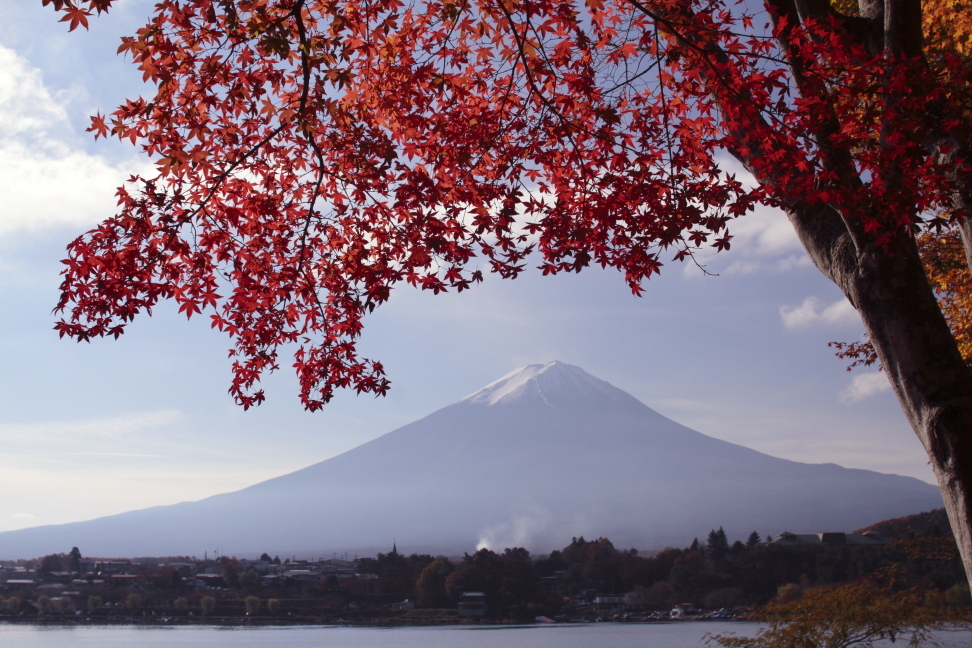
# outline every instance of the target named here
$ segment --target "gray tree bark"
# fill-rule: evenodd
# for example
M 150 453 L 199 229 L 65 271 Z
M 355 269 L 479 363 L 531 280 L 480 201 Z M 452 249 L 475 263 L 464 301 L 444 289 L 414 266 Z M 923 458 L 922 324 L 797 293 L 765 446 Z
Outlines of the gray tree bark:
M 828 207 L 809 210 L 790 208 L 787 214 L 815 265 L 839 287 L 859 312 L 888 379 L 909 422 L 925 448 L 936 476 L 968 579 L 972 583 L 972 374 L 959 353 L 954 339 L 927 281 L 913 238 L 903 232 L 888 249 L 871 244 L 856 245 L 841 216 Z
M 913 235 L 900 230 L 891 244 L 880 247 L 860 231 L 852 214 L 841 214 L 831 207 L 802 208 L 793 204 L 785 211 L 815 265 L 842 290 L 861 316 L 867 332 L 906 417 L 925 448 L 938 481 L 968 580 L 972 584 L 972 374 L 962 357 L 925 275 Z M 859 42 L 877 54 L 922 56 L 921 10 L 919 0 L 860 0 L 860 18 L 851 25 Z M 800 19 L 834 13 L 828 0 L 769 0 L 778 14 Z M 948 161 L 954 168 L 971 162 L 967 143 L 948 142 L 944 136 L 931 148 L 948 150 Z M 862 182 L 848 163 L 849 152 L 831 151 L 831 167 L 841 171 L 849 184 Z M 972 268 L 972 222 L 965 220 L 959 223 L 968 261 Z M 957 208 L 970 208 L 972 192 L 958 190 L 953 201 Z

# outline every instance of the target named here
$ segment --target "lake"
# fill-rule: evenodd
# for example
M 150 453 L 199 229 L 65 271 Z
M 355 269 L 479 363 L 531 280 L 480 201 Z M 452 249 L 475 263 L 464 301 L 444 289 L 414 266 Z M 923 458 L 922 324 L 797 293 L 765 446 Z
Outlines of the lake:
M 605 623 L 582 625 L 502 626 L 398 628 L 337 627 L 333 626 L 232 628 L 209 627 L 46 627 L 20 625 L 0 625 L 0 645 L 4 648 L 54 648 L 88 646 L 155 648 L 185 648 L 189 646 L 207 648 L 307 648 L 325 646 L 329 648 L 696 648 L 705 646 L 704 639 L 707 634 L 726 633 L 749 635 L 755 631 L 756 624 L 737 622 L 638 624 Z M 939 648 L 967 648 L 972 645 L 972 630 L 938 632 Z

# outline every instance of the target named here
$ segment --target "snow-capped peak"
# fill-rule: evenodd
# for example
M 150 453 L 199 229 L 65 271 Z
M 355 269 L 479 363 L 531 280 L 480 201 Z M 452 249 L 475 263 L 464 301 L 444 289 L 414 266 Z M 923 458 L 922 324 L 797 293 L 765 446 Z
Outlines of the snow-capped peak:
M 578 367 L 558 361 L 554 361 L 546 364 L 534 364 L 516 369 L 483 388 L 463 398 L 460 402 L 484 405 L 511 404 L 515 402 L 536 401 L 552 406 L 557 402 L 569 402 L 577 397 L 583 400 L 600 397 L 607 397 L 617 400 L 619 390 L 608 383 L 593 376 Z

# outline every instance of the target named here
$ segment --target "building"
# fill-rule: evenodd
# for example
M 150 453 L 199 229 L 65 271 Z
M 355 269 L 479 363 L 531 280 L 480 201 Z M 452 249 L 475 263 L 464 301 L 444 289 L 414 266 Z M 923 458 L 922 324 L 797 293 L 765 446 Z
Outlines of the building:
M 608 611 L 622 611 L 627 609 L 626 596 L 619 596 L 599 595 L 594 598 L 593 604 L 595 611 L 601 612 Z
M 467 618 L 484 617 L 487 611 L 486 597 L 484 592 L 464 592 L 461 596 L 458 606 L 458 616 L 461 618 Z

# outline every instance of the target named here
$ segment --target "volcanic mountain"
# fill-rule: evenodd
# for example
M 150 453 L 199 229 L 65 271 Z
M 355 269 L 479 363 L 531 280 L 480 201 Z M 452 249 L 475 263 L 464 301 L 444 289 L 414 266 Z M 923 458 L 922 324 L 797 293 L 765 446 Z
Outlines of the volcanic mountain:
M 395 539 L 401 549 L 455 554 L 481 547 L 525 546 L 536 551 L 564 546 L 574 536 L 607 536 L 618 546 L 644 548 L 683 545 L 721 525 L 733 539 L 751 533 L 845 531 L 943 505 L 938 489 L 917 479 L 825 464 L 807 464 L 780 459 L 698 433 L 663 416 L 625 392 L 575 366 L 554 362 L 521 368 L 449 406 L 336 457 L 232 493 L 81 522 L 0 533 L 0 558 L 34 557 L 78 545 L 86 555 L 107 556 L 198 554 L 217 547 L 225 554 L 356 552 L 387 550 Z

